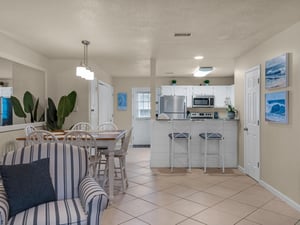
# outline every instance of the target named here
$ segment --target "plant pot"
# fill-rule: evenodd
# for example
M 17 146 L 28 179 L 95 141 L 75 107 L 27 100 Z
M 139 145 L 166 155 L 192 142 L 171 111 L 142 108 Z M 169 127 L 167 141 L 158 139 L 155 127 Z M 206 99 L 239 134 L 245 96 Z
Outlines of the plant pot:
M 228 119 L 234 119 L 235 117 L 235 112 L 228 112 L 227 115 Z

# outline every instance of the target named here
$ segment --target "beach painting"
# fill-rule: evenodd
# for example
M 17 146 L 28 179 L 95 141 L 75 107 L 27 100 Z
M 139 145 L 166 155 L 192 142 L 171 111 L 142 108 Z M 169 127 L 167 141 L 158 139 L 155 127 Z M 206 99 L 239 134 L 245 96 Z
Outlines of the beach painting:
M 125 93 L 121 92 L 117 94 L 117 102 L 118 110 L 127 110 L 127 93 Z
M 265 68 L 265 88 L 267 89 L 276 88 L 287 87 L 288 79 L 288 53 L 286 53 L 281 55 L 270 60 L 266 61 Z
M 265 120 L 267 121 L 279 123 L 288 123 L 288 91 L 283 91 L 279 92 L 265 93 Z

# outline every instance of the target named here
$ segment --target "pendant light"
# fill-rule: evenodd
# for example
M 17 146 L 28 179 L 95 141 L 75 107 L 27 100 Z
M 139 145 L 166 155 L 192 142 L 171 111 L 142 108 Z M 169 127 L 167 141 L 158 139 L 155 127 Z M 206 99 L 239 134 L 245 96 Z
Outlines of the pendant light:
M 82 77 L 83 78 L 87 80 L 94 80 L 94 72 L 92 72 L 88 66 L 88 46 L 90 43 L 90 42 L 86 40 L 82 40 L 82 42 L 81 42 L 84 46 L 84 56 L 83 60 L 80 65 L 76 69 L 76 76 Z

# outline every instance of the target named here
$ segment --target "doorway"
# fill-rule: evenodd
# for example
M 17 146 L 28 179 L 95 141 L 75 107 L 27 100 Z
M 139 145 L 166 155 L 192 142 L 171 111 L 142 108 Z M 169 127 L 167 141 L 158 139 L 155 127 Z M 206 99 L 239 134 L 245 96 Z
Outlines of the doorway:
M 110 85 L 101 81 L 93 81 L 90 88 L 91 92 L 90 105 L 91 105 L 90 116 L 90 123 L 92 124 L 93 128 L 95 128 L 100 124 L 104 123 L 105 122 L 113 122 L 113 87 Z
M 260 66 L 258 65 L 246 71 L 245 76 L 245 88 L 244 105 L 245 113 L 244 136 L 244 161 L 245 173 L 247 174 L 259 182 L 260 176 Z
M 132 124 L 133 128 L 132 135 L 132 139 L 133 147 L 150 147 L 150 143 L 151 139 L 150 137 L 151 133 L 151 99 L 150 88 L 133 88 L 132 91 Z

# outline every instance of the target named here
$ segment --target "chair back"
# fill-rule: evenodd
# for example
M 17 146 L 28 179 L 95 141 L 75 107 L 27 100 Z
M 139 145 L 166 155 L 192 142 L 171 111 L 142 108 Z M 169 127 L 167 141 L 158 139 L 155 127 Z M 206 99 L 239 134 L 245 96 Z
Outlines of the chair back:
M 171 120 L 170 122 L 169 133 L 168 135 L 171 140 L 180 139 L 190 139 L 191 137 L 191 121 L 185 120 Z
M 78 187 L 81 180 L 87 175 L 88 169 L 88 155 L 86 151 L 80 147 L 62 143 L 42 143 L 23 147 L 11 152 L 6 153 L 3 158 L 3 165 L 10 165 L 30 163 L 30 162 L 45 158 L 49 158 L 49 168 L 53 186 L 58 200 L 73 198 L 78 198 Z
M 132 128 L 133 129 L 132 127 L 130 130 L 126 132 L 124 140 L 121 145 L 121 149 L 119 150 L 121 150 L 123 154 L 127 154 L 128 149 L 131 136 L 132 132 Z
M 74 145 L 82 147 L 90 153 L 91 153 L 91 150 L 95 148 L 96 144 L 95 138 L 90 133 L 86 131 L 81 131 L 77 130 L 75 131 L 71 131 L 66 134 L 64 138 L 64 143 L 68 143 Z
M 32 133 L 34 131 L 36 131 L 36 129 L 33 125 L 29 124 L 31 125 L 26 125 L 24 129 L 25 133 L 26 138 L 30 133 Z
M 220 120 L 216 121 L 206 121 L 205 126 L 203 126 L 203 132 L 202 132 L 199 134 L 200 138 L 201 138 L 205 140 L 223 140 L 224 138 L 224 122 L 223 120 Z
M 86 122 L 79 122 L 77 123 L 70 129 L 73 130 L 88 131 L 92 130 L 92 127 L 90 123 Z
M 98 126 L 98 130 L 101 131 L 117 130 L 119 128 L 112 122 L 105 122 L 103 123 Z
M 58 141 L 54 134 L 50 133 L 49 131 L 43 130 L 36 130 L 32 132 L 27 136 L 26 137 L 26 145 L 38 144 L 43 143 L 54 142 L 58 142 Z

